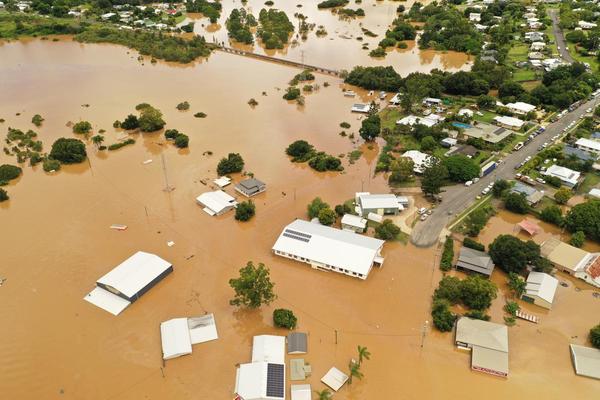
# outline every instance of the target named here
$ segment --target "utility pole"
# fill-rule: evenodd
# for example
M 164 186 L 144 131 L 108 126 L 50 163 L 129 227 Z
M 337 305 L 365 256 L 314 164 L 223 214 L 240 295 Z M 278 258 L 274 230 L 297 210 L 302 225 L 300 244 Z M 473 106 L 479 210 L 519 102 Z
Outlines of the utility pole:
M 301 63 L 304 68 L 304 50 L 301 50 Z
M 163 171 L 165 182 L 165 187 L 163 190 L 166 192 L 170 192 L 174 190 L 174 188 L 169 185 L 166 162 L 165 160 L 164 153 L 161 153 L 161 159 L 162 163 Z
M 424 343 L 426 335 L 428 330 L 428 326 L 429 322 L 426 320 L 422 328 L 422 332 L 421 345 L 420 347 L 422 348 L 424 347 Z

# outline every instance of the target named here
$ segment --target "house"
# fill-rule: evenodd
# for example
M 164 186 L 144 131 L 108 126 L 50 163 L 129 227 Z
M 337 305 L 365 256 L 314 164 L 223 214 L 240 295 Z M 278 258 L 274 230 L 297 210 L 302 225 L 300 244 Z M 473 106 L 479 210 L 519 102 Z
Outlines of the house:
M 410 158 L 414 164 L 413 171 L 416 173 L 422 173 L 426 168 L 432 164 L 434 157 L 416 150 L 409 150 L 402 154 L 402 157 Z
M 350 378 L 344 373 L 333 366 L 320 381 L 332 389 L 337 392 L 346 382 Z
M 525 123 L 525 122 L 517 118 L 506 116 L 496 116 L 494 119 L 495 123 L 500 126 L 509 129 L 515 130 L 519 130 Z
M 460 116 L 465 116 L 471 118 L 474 116 L 474 112 L 472 110 L 464 108 L 463 108 L 459 110 L 457 114 Z
M 309 384 L 292 384 L 291 387 L 291 400 L 312 400 L 312 394 L 311 385 Z
M 390 99 L 389 103 L 393 105 L 399 105 L 401 102 L 403 94 L 401 93 L 397 93 Z
M 572 344 L 570 344 L 570 349 L 571 357 L 576 374 L 582 376 L 596 379 L 600 379 L 600 350 L 595 348 L 588 347 Z
M 471 369 L 502 377 L 507 377 L 509 372 L 508 363 L 508 331 L 507 326 L 480 320 L 473 319 L 466 317 L 462 317 L 456 322 L 455 344 L 460 349 L 471 350 Z
M 103 20 L 108 20 L 117 15 L 118 14 L 110 12 L 108 13 L 103 14 L 99 17 Z
M 423 100 L 423 105 L 428 106 L 438 106 L 442 104 L 442 100 L 438 98 L 431 98 L 431 97 Z
M 589 284 L 600 288 L 600 253 L 591 253 L 575 247 L 561 241 L 557 238 L 552 238 L 542 243 L 540 251 L 542 256 L 546 258 L 559 270 L 585 281 Z
M 370 104 L 366 104 L 356 103 L 358 104 L 353 104 L 351 108 L 351 112 L 365 113 L 369 113 L 371 109 L 371 105 Z
M 594 28 L 598 26 L 596 25 L 598 24 L 589 22 L 582 20 L 580 21 L 578 21 L 578 25 L 581 29 L 585 30 L 589 30 Z
M 481 14 L 479 13 L 470 13 L 469 16 L 469 21 L 474 22 L 480 22 L 481 20 Z
M 530 272 L 527 279 L 526 284 L 525 293 L 522 294 L 521 299 L 529 303 L 535 304 L 547 309 L 551 309 L 558 285 L 558 280 L 552 276 L 548 274 L 540 272 Z
M 115 315 L 119 314 L 126 308 L 173 271 L 173 266 L 167 261 L 154 254 L 138 251 L 95 282 L 96 286 L 91 292 L 86 295 L 85 300 Z
M 251 197 L 261 193 L 266 190 L 266 184 L 258 179 L 253 178 L 249 178 L 244 180 L 240 182 L 234 187 L 236 191 L 247 197 Z
M 398 200 L 397 196 L 393 194 L 372 194 L 368 192 L 358 192 L 355 196 L 355 200 L 358 210 L 359 215 L 366 217 L 370 212 L 381 215 L 397 215 L 405 208 Z
M 300 332 L 293 332 L 287 335 L 287 348 L 288 354 L 307 354 L 307 334 Z
M 544 37 L 542 33 L 538 32 L 526 32 L 524 36 L 525 40 L 532 42 L 539 42 L 544 41 Z
M 245 400 L 274 400 L 285 399 L 285 337 L 268 335 L 260 335 L 253 338 L 252 363 L 240 364 L 236 372 L 235 394 Z
M 528 27 L 531 29 L 539 29 L 543 27 L 544 26 L 543 23 L 542 23 L 538 21 L 528 21 Z
M 593 188 L 588 192 L 588 196 L 592 198 L 599 199 L 600 199 L 600 189 L 596 188 Z
M 592 140 L 585 138 L 580 138 L 575 142 L 575 146 L 580 149 L 587 152 L 596 154 L 596 155 L 600 154 L 600 142 Z
M 383 266 L 384 258 L 380 255 L 385 241 L 334 228 L 298 219 L 286 226 L 283 230 L 272 249 L 275 254 L 287 258 L 310 264 L 312 268 L 327 271 L 332 271 L 365 280 L 374 265 Z
M 530 50 L 533 51 L 538 51 L 543 50 L 546 46 L 546 44 L 544 42 L 540 41 L 538 42 L 532 42 L 530 46 Z
M 436 125 L 440 121 L 436 118 L 433 118 L 432 115 L 427 116 L 423 117 L 413 116 L 415 115 L 410 115 L 396 121 L 396 125 L 407 125 L 411 126 L 419 124 L 429 127 Z
M 566 157 L 574 156 L 581 161 L 585 162 L 588 161 L 594 161 L 598 159 L 598 154 L 591 152 L 578 148 L 566 145 L 563 149 L 563 152 Z
M 572 170 L 568 168 L 560 166 L 555 164 L 548 168 L 544 174 L 547 176 L 551 176 L 560 179 L 563 184 L 568 187 L 571 188 L 575 187 L 578 184 L 581 174 L 580 172 Z
M 506 104 L 506 108 L 508 108 L 512 113 L 520 115 L 525 115 L 535 110 L 536 106 L 523 102 L 516 102 L 514 103 L 510 103 Z
M 533 51 L 528 53 L 528 59 L 531 60 L 540 60 L 544 59 L 544 54 L 540 53 L 542 52 Z
M 489 26 L 476 23 L 474 26 L 478 31 L 483 31 L 487 30 L 488 27 Z M 484 56 L 481 58 L 486 57 L 491 57 L 489 56 Z M 493 61 L 496 61 L 494 57 Z
M 524 184 L 520 182 L 516 182 L 514 186 L 510 190 L 511 193 L 516 193 L 524 195 L 529 205 L 536 205 L 543 198 L 544 194 L 532 187 Z
M 490 277 L 495 267 L 491 257 L 484 252 L 463 246 L 461 247 L 459 257 L 456 266 L 456 270 L 460 269 L 469 272 L 474 272 Z
M 231 178 L 230 178 L 226 176 L 223 176 L 213 180 L 213 184 L 214 182 L 218 187 L 223 188 L 227 186 L 231 183 Z
M 440 143 L 443 146 L 441 147 L 450 148 L 457 145 L 458 142 L 457 139 L 448 137 L 441 140 Z
M 213 314 L 207 314 L 203 316 L 191 318 L 176 318 L 161 323 L 160 327 L 163 358 L 165 360 L 171 359 L 192 353 L 192 345 L 218 339 L 218 335 L 215 320 Z
M 233 197 L 221 190 L 210 192 L 206 192 L 197 197 L 196 201 L 199 205 L 204 206 L 203 211 L 212 216 L 221 215 L 230 210 L 237 207 L 237 203 Z
M 357 233 L 365 233 L 367 226 L 367 219 L 351 214 L 345 214 L 341 220 L 341 226 L 343 230 L 350 231 Z

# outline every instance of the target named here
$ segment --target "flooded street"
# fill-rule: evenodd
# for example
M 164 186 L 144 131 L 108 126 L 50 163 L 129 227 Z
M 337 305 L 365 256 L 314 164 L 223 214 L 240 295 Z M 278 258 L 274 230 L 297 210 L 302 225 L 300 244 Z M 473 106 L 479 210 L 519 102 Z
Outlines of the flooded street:
M 385 265 L 363 281 L 310 269 L 307 265 L 276 257 L 269 251 L 283 227 L 295 218 L 306 218 L 306 205 L 317 195 L 333 206 L 353 197 L 356 191 L 389 192 L 383 176 L 371 177 L 377 154 L 371 149 L 352 166 L 344 157 L 344 173 L 317 173 L 302 164 L 292 164 L 283 151 L 293 140 L 302 139 L 334 155 L 348 153 L 361 145 L 339 135 L 341 122 L 347 121 L 358 138 L 359 119 L 349 108 L 358 100 L 341 95 L 342 80 L 317 74 L 318 92 L 306 95 L 305 107 L 283 101 L 281 91 L 299 70 L 219 52 L 191 66 L 139 63 L 135 52 L 113 45 L 84 45 L 63 39 L 57 42 L 36 40 L 0 44 L 0 132 L 3 138 L 8 127 L 37 130 L 47 152 L 56 137 L 75 137 L 66 123 L 90 120 L 96 133 L 105 128 L 106 144 L 116 143 L 122 132 L 113 128 L 113 122 L 135 112 L 135 104 L 147 102 L 163 111 L 167 126 L 190 136 L 190 149 L 180 150 L 165 142 L 162 133 L 130 135 L 138 142 L 117 151 L 98 153 L 88 141 L 89 163 L 66 167 L 52 175 L 38 167 L 23 166 L 23 176 L 6 187 L 12 200 L 0 204 L 0 277 L 8 279 L 0 288 L 0 393 L 8 399 L 232 399 L 236 364 L 250 361 L 253 334 L 287 334 L 272 327 L 272 310 L 283 307 L 292 309 L 299 319 L 298 330 L 309 334 L 309 353 L 302 357 L 312 365 L 312 376 L 306 381 L 316 390 L 325 387 L 318 381 L 332 365 L 345 371 L 359 344 L 368 348 L 373 358 L 363 365 L 364 378 L 336 393 L 334 399 L 479 399 L 484 392 L 487 399 L 538 397 L 590 399 L 598 392 L 598 382 L 573 375 L 567 343 L 581 343 L 600 310 L 600 301 L 591 297 L 590 291 L 559 287 L 558 303 L 539 327 L 520 322 L 510 330 L 510 378 L 505 380 L 469 371 L 469 355 L 454 350 L 452 334 L 421 333 L 426 320 L 430 320 L 430 297 L 440 277 L 436 248 L 420 249 L 397 242 L 384 245 Z M 155 253 L 173 264 L 175 271 L 120 315 L 115 317 L 82 300 L 98 278 L 138 250 Z M 239 152 L 246 162 L 245 169 L 267 184 L 268 190 L 254 199 L 258 213 L 250 223 L 237 223 L 232 213 L 210 218 L 194 200 L 210 188 L 218 160 L 230 152 Z M 193 354 L 162 363 L 159 323 L 172 318 L 201 315 L 214 312 L 220 339 L 194 346 Z M 234 293 L 227 283 L 248 260 L 269 266 L 278 300 L 257 311 L 237 310 L 228 304 Z M 356 40 L 329 40 L 335 30 L 327 27 L 331 34 L 323 39 L 310 38 L 305 46 L 306 63 L 342 68 L 368 62 Z M 429 62 L 418 63 L 400 51 L 384 59 L 404 75 L 414 68 L 446 68 L 442 55 L 428 55 L 410 47 L 405 51 Z M 374 10 L 386 15 L 395 2 L 364 2 L 366 25 Z M 317 17 L 338 19 L 328 11 L 312 11 L 299 9 L 318 25 Z M 493 321 L 500 322 L 502 299 L 493 303 Z M 161 158 L 164 154 L 171 192 L 166 192 Z M 38 129 L 29 122 L 35 113 L 46 119 Z M 180 112 L 174 107 L 183 100 L 191 103 L 190 111 Z M 127 231 L 109 230 L 110 224 L 127 224 Z M 298 57 L 300 47 L 287 49 L 290 57 Z M 1 153 L 0 164 L 16 161 Z M 317 40 L 336 45 L 337 54 Z M 206 119 L 193 118 L 196 111 L 208 114 Z M 252 97 L 260 103 L 253 109 L 247 103 Z M 447 61 L 449 69 L 463 66 Z M 258 12 L 261 3 L 250 2 Z

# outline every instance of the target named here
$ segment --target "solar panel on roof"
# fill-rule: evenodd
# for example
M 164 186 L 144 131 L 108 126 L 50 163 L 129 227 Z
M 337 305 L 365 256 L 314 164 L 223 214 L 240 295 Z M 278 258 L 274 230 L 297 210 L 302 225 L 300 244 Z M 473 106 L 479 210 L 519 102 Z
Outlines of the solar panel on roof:
M 285 381 L 284 380 L 284 365 L 280 364 L 273 364 L 269 363 L 267 366 L 267 388 L 266 392 L 267 396 L 272 397 L 276 397 L 283 398 L 284 396 Z
M 308 238 L 306 239 L 310 239 L 312 236 L 312 235 L 296 231 L 288 228 L 289 229 L 285 229 L 285 232 L 298 236 Z
M 290 238 L 301 241 L 309 243 L 309 239 L 290 234 L 286 232 L 285 231 L 282 235 L 282 236 Z

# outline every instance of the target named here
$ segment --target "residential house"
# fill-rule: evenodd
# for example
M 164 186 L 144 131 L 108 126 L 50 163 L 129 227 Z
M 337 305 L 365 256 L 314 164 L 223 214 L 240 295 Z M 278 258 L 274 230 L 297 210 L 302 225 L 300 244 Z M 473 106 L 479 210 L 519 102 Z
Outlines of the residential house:
M 536 205 L 543 198 L 544 194 L 533 187 L 524 184 L 520 182 L 516 182 L 514 186 L 511 188 L 510 192 L 515 193 L 522 194 L 526 199 L 529 205 L 532 206 Z
M 541 244 L 541 255 L 546 258 L 559 270 L 585 281 L 589 284 L 600 288 L 600 253 L 590 253 L 584 250 L 575 247 L 561 241 L 557 238 L 551 238 Z
M 469 21 L 474 22 L 480 22 L 481 20 L 481 14 L 479 13 L 470 13 L 469 16 Z
M 568 168 L 560 166 L 555 164 L 548 168 L 544 173 L 547 176 L 551 176 L 560 179 L 563 184 L 568 187 L 571 188 L 575 187 L 578 184 L 581 174 L 580 172 L 572 170 Z
M 595 23 L 589 22 L 582 20 L 580 21 L 578 21 L 578 25 L 581 29 L 585 30 L 589 30 L 593 29 L 597 27 L 597 24 Z
M 512 113 L 520 115 L 525 115 L 535 110 L 536 106 L 523 102 L 516 102 L 514 103 L 510 103 L 506 104 L 506 108 L 508 108 Z
M 411 126 L 419 124 L 424 126 L 431 127 L 435 125 L 439 122 L 439 118 L 431 117 L 435 114 L 432 114 L 424 117 L 420 117 L 412 115 L 406 116 L 401 119 L 396 121 L 396 125 L 407 125 Z
M 558 280 L 549 274 L 534 271 L 529 273 L 526 283 L 525 291 L 520 298 L 525 301 L 542 307 L 547 309 L 551 309 L 558 285 Z
M 218 335 L 215 320 L 213 314 L 207 314 L 199 317 L 187 318 L 176 318 L 160 323 L 161 340 L 163 360 L 167 360 L 171 359 L 192 353 L 192 345 L 218 339 Z
M 580 138 L 575 142 L 575 146 L 580 149 L 590 153 L 593 153 L 597 155 L 600 154 L 600 142 L 593 140 L 592 140 L 585 138 Z
M 567 145 L 563 148 L 563 152 L 566 157 L 570 157 L 573 156 L 580 160 L 584 162 L 589 161 L 594 161 L 598 159 L 598 155 L 594 152 L 589 152 L 585 150 Z
M 249 178 L 241 181 L 234 187 L 236 191 L 247 197 L 251 197 L 260 194 L 266 190 L 266 184 L 258 179 L 253 178 Z
M 490 277 L 495 267 L 491 257 L 484 252 L 463 246 L 461 247 L 459 257 L 455 268 L 468 272 L 473 272 L 478 273 L 487 277 Z
M 416 173 L 421 173 L 429 166 L 430 166 L 435 159 L 434 157 L 416 150 L 409 150 L 402 154 L 402 157 L 410 158 L 413 162 L 414 165 L 413 170 Z
M 358 192 L 355 196 L 358 214 L 365 218 L 369 213 L 373 213 L 381 215 L 398 215 L 400 211 L 404 210 L 404 206 L 399 201 L 396 195 L 392 194 L 372 194 L 368 192 Z
M 203 211 L 212 216 L 221 215 L 237 207 L 238 203 L 233 197 L 221 190 L 210 192 L 206 192 L 197 197 L 196 201 L 199 205 L 204 206 Z
M 496 124 L 507 129 L 516 130 L 518 130 L 526 123 L 518 118 L 506 116 L 495 116 L 494 120 Z
M 364 113 L 369 113 L 371 109 L 371 104 L 367 104 L 357 103 L 358 104 L 353 104 L 351 108 L 351 112 Z

